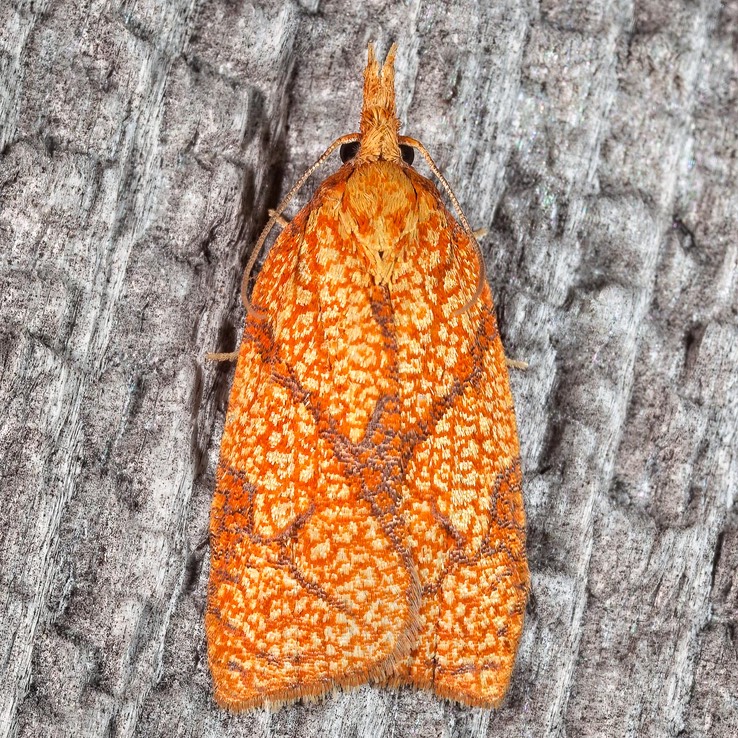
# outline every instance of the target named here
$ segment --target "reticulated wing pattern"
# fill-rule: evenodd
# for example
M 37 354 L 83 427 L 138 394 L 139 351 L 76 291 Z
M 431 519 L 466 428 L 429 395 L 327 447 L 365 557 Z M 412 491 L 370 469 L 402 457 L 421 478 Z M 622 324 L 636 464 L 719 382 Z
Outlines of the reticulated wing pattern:
M 418 583 L 397 524 L 396 504 L 382 499 L 374 477 L 392 466 L 391 439 L 382 440 L 383 427 L 395 424 L 399 407 L 386 399 L 396 387 L 396 378 L 377 384 L 376 373 L 394 359 L 385 328 L 375 319 L 385 293 L 372 285 L 350 282 L 355 271 L 346 253 L 337 270 L 330 254 L 338 242 L 334 198 L 310 204 L 275 243 L 255 287 L 254 301 L 259 314 L 247 320 L 223 435 L 217 485 L 211 516 L 211 573 L 206 620 L 210 665 L 219 702 L 234 709 L 320 694 L 338 685 L 350 685 L 387 672 L 410 648 L 412 628 L 417 624 Z M 388 462 L 371 470 L 361 459 L 366 452 L 356 428 L 372 428 L 373 443 L 386 446 Z M 364 337 L 360 363 L 346 354 L 359 326 Z

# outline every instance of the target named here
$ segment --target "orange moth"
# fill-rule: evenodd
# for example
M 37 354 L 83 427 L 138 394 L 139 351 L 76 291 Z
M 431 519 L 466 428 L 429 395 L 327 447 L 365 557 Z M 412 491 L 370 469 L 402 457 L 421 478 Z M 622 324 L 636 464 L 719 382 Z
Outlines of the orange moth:
M 298 185 L 339 145 L 344 164 L 321 184 L 311 201 L 288 223 L 279 216 L 295 189 L 272 215 L 244 275 L 243 298 L 248 311 L 224 428 L 210 528 L 211 562 L 206 621 L 209 661 L 218 703 L 233 710 L 279 704 L 366 682 L 415 686 L 467 705 L 497 706 L 507 689 L 522 628 L 529 583 L 517 432 L 505 358 L 479 248 L 453 194 L 420 142 L 399 135 L 394 95 L 394 45 L 381 69 L 370 45 L 359 133 L 337 139 Z M 411 167 L 413 149 L 419 150 L 448 192 L 459 221 L 447 210 L 435 186 Z M 284 225 L 247 299 L 248 273 L 273 223 Z

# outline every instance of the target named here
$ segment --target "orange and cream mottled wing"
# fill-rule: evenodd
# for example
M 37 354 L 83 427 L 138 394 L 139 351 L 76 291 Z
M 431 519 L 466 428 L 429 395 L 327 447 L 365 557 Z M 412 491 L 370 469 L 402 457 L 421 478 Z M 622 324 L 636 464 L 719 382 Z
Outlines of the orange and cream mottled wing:
M 395 271 L 392 288 L 404 427 L 406 462 L 401 511 L 406 523 L 407 541 L 422 587 L 418 637 L 410 657 L 399 664 L 390 682 L 434 689 L 437 694 L 470 705 L 498 705 L 507 689 L 522 628 L 529 581 L 525 552 L 525 530 L 517 433 L 504 353 L 497 328 L 489 287 L 485 285 L 480 299 L 467 310 L 461 310 L 476 288 L 479 265 L 473 243 L 442 205 L 433 185 L 415 174 L 414 188 L 418 193 L 418 240 Z
M 489 288 L 481 281 L 476 245 L 445 208 L 435 187 L 407 164 L 404 151 L 414 140 L 399 139 L 394 100 L 393 47 L 381 69 L 370 46 L 359 133 L 346 138 L 360 144 L 352 159 L 322 184 L 316 195 L 278 238 L 253 289 L 254 310 L 247 320 L 226 419 L 211 518 L 211 570 L 206 621 L 210 665 L 218 701 L 234 710 L 308 697 L 370 678 L 436 690 L 437 694 L 471 705 L 496 705 L 507 689 L 522 626 L 528 585 L 518 443 L 512 399 Z
M 383 370 L 392 362 L 392 347 L 383 324 L 383 292 L 359 266 L 360 256 L 344 249 L 339 212 L 342 182 L 340 172 L 292 222 L 273 246 L 254 288 L 254 303 L 259 313 L 247 319 L 226 419 L 211 518 L 211 570 L 206 619 L 209 659 L 217 700 L 232 710 L 320 695 L 331 689 L 385 676 L 411 648 L 419 601 L 418 583 L 397 512 L 398 501 L 383 493 L 382 479 L 399 473 L 399 450 L 391 428 L 397 424 L 396 378 Z M 385 447 L 385 465 L 364 464 L 369 436 L 371 445 Z

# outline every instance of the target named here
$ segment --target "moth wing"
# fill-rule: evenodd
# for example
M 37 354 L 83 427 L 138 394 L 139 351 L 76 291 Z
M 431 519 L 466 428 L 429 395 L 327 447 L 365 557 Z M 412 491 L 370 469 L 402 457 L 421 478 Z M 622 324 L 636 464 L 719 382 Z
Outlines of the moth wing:
M 469 705 L 498 705 L 507 690 L 523 625 L 529 578 L 525 552 L 525 531 L 520 466 L 512 400 L 507 382 L 505 361 L 498 335 L 493 335 L 485 354 L 474 361 L 481 361 L 479 381 L 469 383 L 436 424 L 434 433 L 418 446 L 407 473 L 406 513 L 409 529 L 413 531 L 413 553 L 422 586 L 419 635 L 409 661 L 408 677 L 417 687 L 432 688 L 440 695 Z
M 517 432 L 506 364 L 488 285 L 473 308 L 458 312 L 474 292 L 478 271 L 476 249 L 433 193 L 416 186 L 427 202 L 418 226 L 418 250 L 408 254 L 407 274 L 400 270 L 393 294 L 399 360 L 402 367 L 404 408 L 409 444 L 402 508 L 409 534 L 408 543 L 421 582 L 420 632 L 410 657 L 399 665 L 390 681 L 434 689 L 439 695 L 472 705 L 494 706 L 502 699 L 508 686 L 523 622 L 529 579 L 525 550 L 525 529 Z M 421 286 L 413 272 L 425 275 Z
M 338 685 L 349 686 L 387 673 L 410 649 L 409 627 L 417 620 L 417 578 L 407 558 L 383 528 L 337 450 L 344 441 L 327 409 L 321 382 L 331 374 L 333 361 L 326 357 L 325 316 L 340 312 L 327 310 L 324 297 L 356 285 L 334 283 L 345 278 L 334 270 L 322 274 L 314 262 L 318 226 L 324 239 L 325 227 L 319 206 L 308 206 L 276 240 L 254 289 L 255 304 L 267 319 L 248 318 L 229 401 L 211 516 L 211 567 L 206 623 L 210 667 L 218 703 L 235 710 L 323 694 Z

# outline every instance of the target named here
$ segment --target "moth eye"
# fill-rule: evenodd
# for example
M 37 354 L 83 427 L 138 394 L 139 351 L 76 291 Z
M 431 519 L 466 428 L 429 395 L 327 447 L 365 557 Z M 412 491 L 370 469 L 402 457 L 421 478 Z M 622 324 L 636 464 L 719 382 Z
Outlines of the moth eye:
M 343 144 L 340 147 L 340 156 L 341 160 L 345 163 L 349 161 L 354 158 L 357 154 L 359 149 L 359 142 L 357 141 Z
M 414 158 L 414 149 L 412 146 L 405 144 L 400 144 L 401 155 L 404 162 L 409 165 L 412 165 Z

